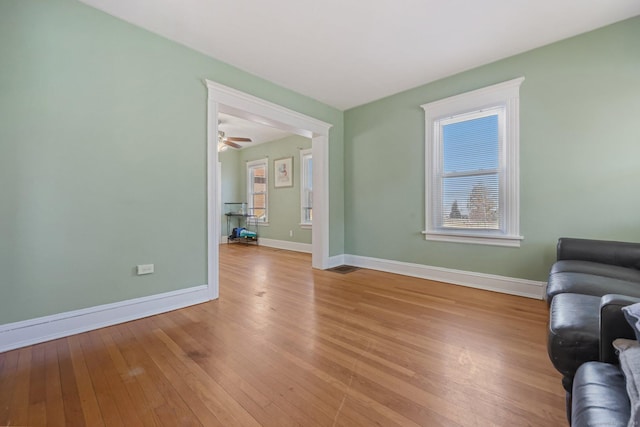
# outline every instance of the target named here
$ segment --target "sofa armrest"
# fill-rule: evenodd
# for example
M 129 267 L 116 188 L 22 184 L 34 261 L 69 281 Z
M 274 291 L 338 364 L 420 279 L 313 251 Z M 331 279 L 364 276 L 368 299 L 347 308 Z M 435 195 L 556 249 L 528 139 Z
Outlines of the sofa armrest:
M 585 239 L 567 238 L 566 237 L 558 239 L 557 250 L 557 260 L 576 260 L 596 262 L 640 270 L 640 243 L 621 242 Z
M 600 361 L 614 364 L 618 363 L 618 359 L 612 344 L 615 339 L 620 338 L 635 339 L 636 337 L 634 330 L 627 321 L 621 309 L 626 306 L 640 302 L 640 298 L 626 296 L 615 294 L 609 294 L 601 297 L 600 306 L 600 351 L 599 355 Z

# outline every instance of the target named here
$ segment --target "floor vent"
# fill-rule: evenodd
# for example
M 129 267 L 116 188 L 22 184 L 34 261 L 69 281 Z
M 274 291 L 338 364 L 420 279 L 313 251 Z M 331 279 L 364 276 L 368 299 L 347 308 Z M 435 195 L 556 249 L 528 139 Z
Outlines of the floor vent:
M 342 265 L 332 268 L 331 268 L 326 271 L 336 272 L 341 274 L 345 274 L 353 272 L 359 270 L 360 268 L 358 267 L 346 265 Z

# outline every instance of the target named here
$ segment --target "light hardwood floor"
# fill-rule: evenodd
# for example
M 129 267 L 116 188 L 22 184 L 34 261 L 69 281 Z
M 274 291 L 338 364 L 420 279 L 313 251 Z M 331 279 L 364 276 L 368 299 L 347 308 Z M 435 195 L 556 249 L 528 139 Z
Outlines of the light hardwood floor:
M 545 350 L 547 310 L 544 302 L 362 269 L 348 274 L 311 270 L 309 255 L 253 246 L 221 245 L 221 299 L 185 309 L 0 354 L 0 425 L 245 426 L 566 426 L 560 375 L 552 368 Z

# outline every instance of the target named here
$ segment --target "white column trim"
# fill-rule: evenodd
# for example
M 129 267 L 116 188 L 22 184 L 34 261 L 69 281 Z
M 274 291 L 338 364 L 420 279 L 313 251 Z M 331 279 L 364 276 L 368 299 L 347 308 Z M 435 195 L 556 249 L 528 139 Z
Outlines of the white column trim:
M 218 124 L 217 120 L 218 112 L 218 104 L 208 96 L 207 109 L 207 145 L 206 149 L 207 155 L 207 209 L 206 213 L 207 219 L 207 286 L 208 295 L 210 300 L 217 299 L 219 295 L 219 271 L 218 238 L 221 234 L 221 228 L 220 191 L 221 186 L 218 180 L 220 176 L 218 165 L 219 165 L 217 145 Z

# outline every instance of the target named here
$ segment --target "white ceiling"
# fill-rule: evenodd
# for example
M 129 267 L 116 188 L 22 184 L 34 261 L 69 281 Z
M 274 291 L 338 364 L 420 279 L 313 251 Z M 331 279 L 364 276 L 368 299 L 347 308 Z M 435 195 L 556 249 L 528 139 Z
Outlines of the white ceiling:
M 218 129 L 225 133 L 225 137 L 239 137 L 250 138 L 252 142 L 235 142 L 243 148 L 252 147 L 256 145 L 281 139 L 293 134 L 289 132 L 227 114 L 219 112 L 218 116 L 219 124 Z
M 80 0 L 106 12 L 275 83 L 343 110 L 436 80 L 446 76 L 541 46 L 640 14 L 640 0 L 314 0 Z

